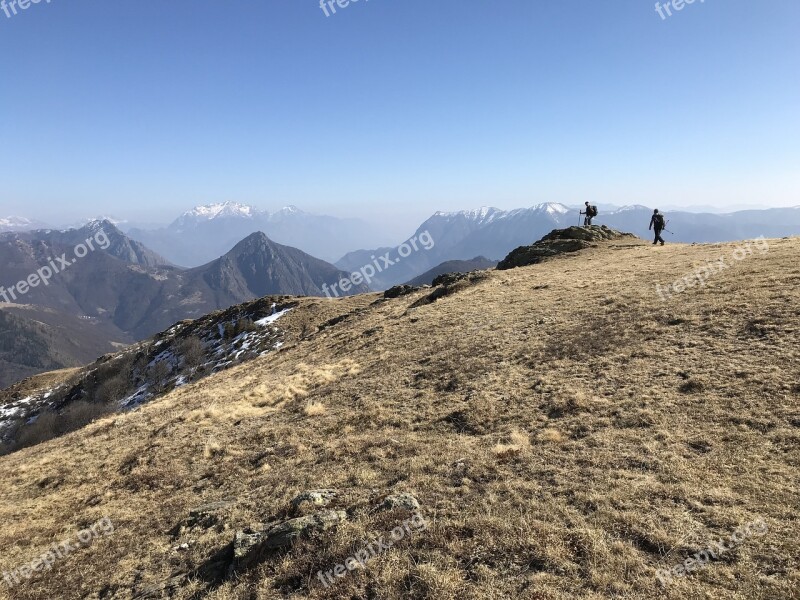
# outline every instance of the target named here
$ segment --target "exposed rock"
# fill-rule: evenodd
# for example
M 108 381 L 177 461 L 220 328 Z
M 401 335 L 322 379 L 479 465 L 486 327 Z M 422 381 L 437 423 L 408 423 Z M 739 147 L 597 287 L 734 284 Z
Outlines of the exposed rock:
M 468 278 L 469 273 L 452 272 L 454 273 L 448 273 L 438 276 L 432 280 L 432 287 L 443 286 L 449 286 L 453 285 L 458 282 Z
M 619 232 L 604 226 L 596 226 L 584 227 L 574 226 L 566 229 L 555 230 L 530 246 L 523 246 L 514 250 L 502 261 L 497 266 L 497 270 L 505 270 L 537 264 L 543 260 L 560 254 L 577 252 L 595 246 L 597 242 L 637 237 L 632 234 Z
M 413 309 L 433 303 L 442 298 L 458 292 L 488 277 L 484 272 L 477 271 L 470 273 L 450 273 L 437 277 L 434 281 L 434 288 L 432 292 L 413 303 L 409 308 Z
M 421 288 L 409 285 L 397 285 L 385 291 L 383 297 L 385 299 L 392 299 L 407 295 L 413 293 Z
M 385 498 L 380 507 L 380 510 L 390 510 L 400 508 L 410 511 L 417 511 L 420 509 L 420 505 L 417 499 L 409 493 L 401 493 L 399 494 L 391 495 Z
M 267 551 L 288 547 L 297 539 L 317 532 L 328 531 L 347 519 L 346 511 L 328 511 L 313 515 L 292 519 L 260 531 L 255 531 L 248 529 L 236 532 L 233 547 L 234 568 L 246 568 L 259 561 L 263 553 Z
M 424 273 L 405 283 L 412 286 L 421 286 L 425 284 L 432 285 L 435 279 L 443 274 L 456 273 L 467 273 L 481 270 L 492 269 L 497 265 L 497 261 L 491 260 L 483 256 L 479 256 L 469 260 L 452 260 L 444 262 Z
M 202 529 L 209 529 L 219 525 L 223 519 L 223 513 L 235 505 L 235 501 L 221 501 L 204 505 L 191 510 L 186 518 L 176 525 L 170 533 L 174 536 L 179 536 L 193 530 Z
M 304 492 L 295 497 L 291 502 L 293 512 L 299 513 L 309 508 L 320 508 L 328 506 L 335 498 L 337 494 L 336 490 L 326 489 L 312 490 Z

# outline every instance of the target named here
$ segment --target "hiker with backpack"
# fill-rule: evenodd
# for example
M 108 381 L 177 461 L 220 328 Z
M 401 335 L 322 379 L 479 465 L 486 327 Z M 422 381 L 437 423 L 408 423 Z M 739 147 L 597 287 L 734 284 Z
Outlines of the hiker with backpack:
M 658 209 L 655 209 L 651 220 L 649 229 L 655 231 L 655 237 L 653 245 L 659 243 L 663 246 L 665 242 L 661 236 L 661 232 L 665 229 L 666 225 L 664 215 L 660 213 Z
M 592 205 L 587 201 L 585 203 L 586 211 L 580 211 L 580 215 L 585 215 L 584 226 L 592 226 L 592 219 L 598 215 L 598 210 L 596 206 Z

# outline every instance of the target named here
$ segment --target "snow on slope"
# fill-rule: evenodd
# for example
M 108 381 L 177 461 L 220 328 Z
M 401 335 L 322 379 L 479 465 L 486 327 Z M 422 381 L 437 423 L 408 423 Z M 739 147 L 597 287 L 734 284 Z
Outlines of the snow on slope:
M 131 410 L 172 388 L 182 386 L 245 361 L 265 355 L 280 348 L 283 343 L 283 331 L 275 324 L 292 310 L 292 306 L 284 308 L 261 300 L 244 307 L 233 307 L 218 318 L 210 315 L 196 321 L 181 322 L 151 340 L 135 345 L 115 356 L 114 360 L 124 361 L 142 355 L 149 357 L 143 374 L 129 376 L 137 381 L 137 388 L 116 403 L 120 409 Z M 72 382 L 39 395 L 29 396 L 0 406 L 0 440 L 4 439 L 21 418 L 31 423 L 46 409 L 61 410 L 65 397 L 86 399 L 85 386 Z M 196 338 L 202 346 L 202 361 L 192 364 L 182 353 L 187 338 Z M 164 380 L 157 387 L 149 375 L 159 362 L 168 367 Z M 107 365 L 102 359 L 86 371 L 85 380 L 91 380 L 97 376 L 98 364 Z

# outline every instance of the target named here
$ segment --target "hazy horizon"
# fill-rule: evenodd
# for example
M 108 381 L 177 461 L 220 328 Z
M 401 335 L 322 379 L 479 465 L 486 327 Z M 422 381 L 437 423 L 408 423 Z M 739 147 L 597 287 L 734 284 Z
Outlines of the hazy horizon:
M 311 211 L 302 206 L 290 205 L 269 205 L 249 204 L 232 200 L 224 200 L 217 202 L 210 202 L 206 204 L 221 204 L 227 202 L 247 205 L 270 212 L 276 212 L 289 206 L 295 206 L 301 210 L 312 214 L 330 216 L 345 219 L 359 219 L 371 224 L 382 225 L 385 235 L 400 236 L 410 233 L 437 211 L 448 212 L 466 211 L 489 207 L 507 211 L 516 209 L 533 207 L 544 202 L 516 206 L 501 206 L 489 203 L 478 206 L 466 206 L 450 210 L 436 209 L 409 212 L 399 221 L 395 218 L 391 220 L 333 210 Z M 166 227 L 178 217 L 200 205 L 185 206 L 177 212 L 162 211 L 164 218 L 158 218 L 155 212 L 152 216 L 136 217 L 137 211 L 133 211 L 130 215 L 122 208 L 116 211 L 105 211 L 94 214 L 78 215 L 63 215 L 61 219 L 53 218 L 57 213 L 28 212 L 24 214 L 0 214 L 0 218 L 23 217 L 41 222 L 51 227 L 60 228 L 73 227 L 95 218 L 108 218 L 117 222 L 121 227 L 130 226 L 151 229 Z M 724 214 L 747 210 L 760 210 L 772 208 L 792 208 L 797 205 L 779 206 L 766 206 L 754 204 L 732 205 L 725 207 L 699 206 L 684 206 L 665 204 L 659 205 L 663 211 L 698 213 Z M 611 210 L 631 205 L 607 205 L 600 203 L 601 210 Z M 583 206 L 581 202 L 562 203 L 577 211 Z M 650 203 L 639 202 L 635 204 L 653 207 L 657 205 Z

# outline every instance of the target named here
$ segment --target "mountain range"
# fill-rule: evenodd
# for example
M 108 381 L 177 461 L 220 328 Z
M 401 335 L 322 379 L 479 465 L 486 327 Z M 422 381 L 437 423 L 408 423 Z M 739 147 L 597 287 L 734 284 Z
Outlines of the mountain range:
M 221 255 L 242 239 L 254 232 L 263 232 L 273 241 L 294 247 L 328 261 L 335 260 L 354 247 L 368 246 L 380 241 L 374 227 L 358 219 L 342 219 L 334 217 L 307 213 L 291 205 L 273 213 L 247 205 L 231 202 L 225 202 L 197 207 L 184 213 L 165 228 L 155 229 L 132 228 L 125 231 L 128 235 L 167 257 L 175 264 L 190 267 L 200 266 Z
M 194 318 L 270 294 L 324 296 L 323 285 L 332 285 L 348 275 L 332 265 L 296 249 L 276 243 L 260 232 L 251 234 L 222 256 L 204 265 L 191 269 L 180 268 L 128 237 L 108 221 L 93 221 L 81 229 L 64 231 L 41 230 L 30 232 L 0 234 L 0 285 L 16 334 L 24 332 L 35 348 L 34 338 L 69 334 L 75 345 L 71 352 L 60 351 L 58 357 L 17 355 L 12 344 L 0 358 L 6 364 L 0 373 L 0 386 L 13 381 L 17 374 L 84 363 L 87 354 L 145 338 L 184 319 Z M 19 286 L 47 265 L 58 265 L 59 261 L 65 265 L 44 284 Z M 94 239 L 97 249 L 78 259 L 75 247 Z M 352 286 L 347 295 L 368 292 L 370 288 L 363 284 Z M 48 318 L 42 321 L 29 308 L 47 312 Z
M 372 257 L 398 251 L 399 245 L 393 244 L 390 236 L 361 220 L 310 214 L 292 206 L 273 212 L 234 202 L 223 202 L 196 207 L 182 214 L 166 227 L 150 228 L 108 219 L 134 240 L 162 256 L 170 263 L 190 268 L 201 266 L 219 257 L 251 233 L 262 231 L 275 242 L 296 248 L 347 270 L 357 270 L 373 261 Z M 499 260 L 515 247 L 529 243 L 555 228 L 582 223 L 578 208 L 556 203 L 547 203 L 527 208 L 504 210 L 490 207 L 456 212 L 437 212 L 418 227 L 416 234 L 428 231 L 436 242 L 435 250 L 410 256 L 376 277 L 372 287 L 383 288 L 407 281 L 446 261 L 465 260 L 478 256 Z M 800 207 L 757 210 L 745 210 L 723 214 L 707 212 L 666 211 L 670 241 L 695 243 L 731 241 L 761 236 L 778 237 L 795 234 L 800 228 Z M 601 212 L 594 222 L 647 237 L 649 221 L 654 207 L 638 205 L 620 207 L 600 204 Z M 0 218 L 0 231 L 20 232 L 43 227 L 41 223 L 22 217 Z

